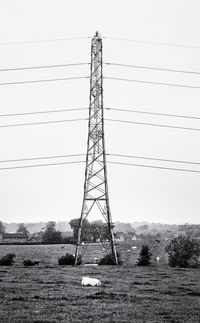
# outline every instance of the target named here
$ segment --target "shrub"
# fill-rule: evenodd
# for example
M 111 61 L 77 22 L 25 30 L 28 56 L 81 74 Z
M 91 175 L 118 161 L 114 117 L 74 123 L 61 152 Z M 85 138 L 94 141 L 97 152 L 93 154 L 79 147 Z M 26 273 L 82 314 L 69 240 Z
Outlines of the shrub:
M 137 264 L 139 266 L 147 266 L 151 265 L 151 255 L 152 255 L 149 250 L 149 247 L 147 245 L 143 245 L 140 251 L 140 252 Z
M 75 265 L 75 256 L 71 254 L 69 254 L 67 253 L 66 255 L 61 257 L 61 258 L 58 259 L 58 265 Z M 82 263 L 82 257 L 80 256 L 78 256 L 77 263 L 77 265 L 81 265 Z
M 32 266 L 39 265 L 39 262 L 37 261 L 33 261 L 29 259 L 25 259 L 24 262 L 24 266 Z
M 179 235 L 179 236 L 175 238 L 167 245 L 166 249 L 165 249 L 168 254 L 168 262 L 171 267 L 180 267 L 185 268 L 189 267 L 192 268 L 196 268 L 200 266 L 198 259 L 200 255 L 200 245 L 196 239 L 192 238 L 188 237 L 190 236 Z
M 98 264 L 101 265 L 116 265 L 115 258 L 114 254 L 107 254 L 107 255 L 100 259 L 100 260 Z M 120 253 L 117 252 L 118 265 L 122 265 L 123 262 L 122 262 L 121 258 Z
M 12 266 L 14 262 L 13 258 L 16 257 L 15 254 L 10 253 L 8 254 L 7 255 L 2 257 L 0 260 L 0 265 L 3 266 Z
M 69 237 L 64 237 L 62 243 L 65 244 L 76 244 L 77 242 L 75 238 L 73 237 L 67 236 Z

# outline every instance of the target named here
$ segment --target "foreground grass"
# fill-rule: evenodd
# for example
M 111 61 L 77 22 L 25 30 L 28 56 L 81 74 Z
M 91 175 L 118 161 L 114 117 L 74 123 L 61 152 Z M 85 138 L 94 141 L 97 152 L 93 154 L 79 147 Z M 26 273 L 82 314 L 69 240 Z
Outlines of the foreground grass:
M 84 323 L 99 322 L 200 322 L 199 281 L 199 269 L 171 269 L 165 264 L 146 268 L 136 267 L 130 262 L 119 268 L 106 266 L 90 267 L 63 267 L 57 265 L 58 256 L 64 253 L 60 246 L 40 246 L 24 247 L 4 246 L 11 251 L 15 248 L 19 259 L 14 267 L 0 267 L 0 322 L 4 323 L 27 322 L 80 322 Z M 81 279 L 83 275 L 99 278 L 102 283 L 102 287 L 81 287 Z M 33 259 L 45 259 L 45 262 L 41 262 L 39 267 L 25 268 L 20 261 L 28 255 Z

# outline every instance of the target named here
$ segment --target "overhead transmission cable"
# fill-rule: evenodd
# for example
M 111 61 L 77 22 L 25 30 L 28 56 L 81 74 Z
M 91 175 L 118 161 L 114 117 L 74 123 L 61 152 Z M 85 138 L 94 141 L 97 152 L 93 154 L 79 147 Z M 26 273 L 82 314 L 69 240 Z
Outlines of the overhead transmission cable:
M 107 163 L 114 164 L 123 165 L 139 167 L 150 168 L 164 170 L 178 171 L 182 172 L 199 173 L 200 173 L 200 169 L 199 171 L 197 170 L 186 169 L 176 168 L 168 167 L 158 166 L 148 165 L 138 164 L 128 163 L 113 161 L 107 161 Z
M 8 163 L 29 161 L 38 160 L 50 159 L 63 158 L 69 158 L 74 157 L 87 156 L 83 153 L 79 154 L 72 154 L 54 155 L 49 156 L 33 157 L 26 158 L 10 159 L 0 160 L 0 163 Z M 140 159 L 151 160 L 168 162 L 179 163 L 195 165 L 200 165 L 200 162 L 188 161 L 179 160 L 169 159 L 160 158 L 152 157 L 148 157 L 131 155 L 117 154 L 113 153 L 109 153 L 105 155 L 110 156 L 126 158 Z
M 25 126 L 40 125 L 45 124 L 49 124 L 64 123 L 69 122 L 84 121 L 89 119 L 87 118 L 77 118 L 75 119 L 70 119 L 56 120 L 46 121 L 36 122 L 26 123 L 14 124 L 0 125 L 0 128 L 14 127 Z
M 123 123 L 140 125 L 149 126 L 162 127 L 167 128 L 171 128 L 185 130 L 200 131 L 200 128 L 184 127 L 180 126 L 168 125 L 143 122 L 139 122 L 126 120 L 115 119 L 107 118 L 103 119 L 106 121 L 107 121 Z M 0 128 L 14 127 L 23 126 L 48 124 L 63 123 L 68 122 L 85 121 L 89 119 L 87 118 L 74 118 L 76 119 L 71 119 L 55 120 L 36 122 L 26 123 L 14 124 L 0 125 Z
M 200 86 L 187 85 L 171 83 L 159 82 L 151 81 L 139 80 L 135 79 L 131 79 L 115 77 L 110 77 L 107 76 L 103 78 L 105 79 L 121 81 L 131 82 L 140 83 L 155 85 L 160 85 L 176 87 L 189 88 L 196 89 L 200 89 Z
M 163 42 L 149 41 L 144 40 L 130 39 L 114 37 L 101 37 L 104 39 L 116 41 L 131 42 L 142 44 L 147 44 L 152 45 L 163 46 L 172 47 L 183 48 L 200 49 L 200 46 L 185 45 L 183 44 L 167 43 Z
M 87 79 L 90 77 L 88 76 L 80 76 L 76 77 L 71 77 L 63 78 L 47 79 L 34 80 L 20 81 L 10 82 L 0 83 L 0 86 L 9 85 L 26 84 L 35 83 L 50 82 L 72 80 L 83 79 Z
M 71 161 L 69 162 L 64 162 L 54 163 L 40 164 L 30 165 L 18 166 L 4 167 L 0 167 L 0 171 L 3 170 L 21 169 L 28 168 L 42 167 L 49 166 L 54 166 L 61 165 L 72 164 L 85 163 L 85 161 Z
M 117 108 L 105 107 L 105 110 L 112 111 L 123 112 L 136 113 L 141 114 L 154 115 L 170 117 L 184 118 L 195 119 L 199 120 L 200 118 L 200 117 L 196 116 L 182 115 L 172 114 L 155 112 L 139 110 L 126 109 L 122 108 Z M 85 107 L 86 108 L 73 108 L 65 109 L 49 110 L 25 112 L 14 113 L 4 114 L 0 114 L 0 117 L 11 117 L 15 116 L 34 115 L 41 114 L 58 113 L 69 112 L 87 110 L 89 109 Z
M 85 156 L 85 154 L 69 154 L 65 155 L 58 155 L 46 156 L 36 157 L 24 158 L 14 159 L 0 160 L 0 163 L 3 163 L 18 162 L 30 161 L 37 160 L 49 159 L 62 158 L 67 158 L 76 157 Z
M 66 67 L 79 66 L 90 65 L 90 63 L 71 63 L 67 64 L 60 64 L 48 65 L 32 66 L 18 67 L 6 68 L 2 68 L 1 67 L 0 72 L 17 71 L 22 70 L 27 70 L 42 69 L 57 68 Z
M 182 118 L 197 119 L 197 120 L 200 119 L 200 117 L 196 116 L 183 115 L 171 114 L 166 113 L 162 113 L 147 111 L 135 110 L 119 108 L 111 108 L 107 107 L 104 109 L 109 110 L 110 110 L 122 112 L 126 112 L 142 114 L 153 115 L 163 116 L 170 117 Z
M 200 72 L 191 71 L 185 70 L 174 69 L 164 68 L 154 67 L 138 65 L 134 65 L 126 64 L 116 63 L 104 62 L 104 65 L 113 66 L 127 67 L 134 68 L 145 69 L 161 71 L 169 72 L 184 73 L 191 74 L 195 74 L 200 75 Z
M 60 165 L 73 164 L 84 163 L 86 162 L 82 160 L 80 161 L 76 161 L 64 162 L 41 164 L 30 165 L 18 166 L 4 167 L 0 167 L 0 171 L 7 170 L 21 169 L 30 168 L 42 167 L 49 166 L 55 166 Z M 133 166 L 141 167 L 158 169 L 165 170 L 169 170 L 185 172 L 200 173 L 200 171 L 196 170 L 182 169 L 177 168 L 165 167 L 149 165 L 136 164 L 119 162 L 107 161 L 107 163 L 114 164 L 122 165 Z
M 166 162 L 178 163 L 187 164 L 196 165 L 200 165 L 200 162 L 186 161 L 181 160 L 167 159 L 162 158 L 148 157 L 140 156 L 130 155 L 116 154 L 108 153 L 110 154 L 105 154 L 109 156 L 110 156 L 126 158 L 141 159 L 148 160 L 152 160 Z
M 0 117 L 20 116 L 29 115 L 46 114 L 53 113 L 58 113 L 74 111 L 88 110 L 88 108 L 72 108 L 70 109 L 60 109 L 54 110 L 40 111 L 24 112 L 15 113 L 5 114 L 0 114 Z
M 57 42 L 68 41 L 73 40 L 90 39 L 92 38 L 89 36 L 76 36 L 74 37 L 57 38 L 51 39 L 34 40 L 28 41 L 20 41 L 6 42 L 0 43 L 0 46 L 13 45 L 29 44 L 40 43 Z
M 159 124 L 143 122 L 139 122 L 124 120 L 114 119 L 106 118 L 105 120 L 107 121 L 123 123 L 132 124 L 148 126 L 162 127 L 167 128 L 171 128 L 184 130 L 199 131 L 200 131 L 200 128 L 183 127 L 180 126 L 168 125 Z

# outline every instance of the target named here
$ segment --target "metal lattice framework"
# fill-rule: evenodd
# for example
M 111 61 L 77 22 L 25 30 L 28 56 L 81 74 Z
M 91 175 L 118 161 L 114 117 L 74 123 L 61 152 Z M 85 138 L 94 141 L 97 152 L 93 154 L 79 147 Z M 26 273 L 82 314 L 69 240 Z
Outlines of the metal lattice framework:
M 115 260 L 116 265 L 118 265 L 118 261 L 114 241 L 113 230 L 108 193 L 106 157 L 105 149 L 104 126 L 103 92 L 102 49 L 102 39 L 97 31 L 95 35 L 92 39 L 91 46 L 91 60 L 90 83 L 90 99 L 89 114 L 88 133 L 87 150 L 84 189 L 83 201 L 81 215 L 79 222 L 77 243 L 75 255 L 75 265 L 77 264 L 79 249 L 82 243 L 84 237 L 83 222 L 92 212 L 95 212 L 95 216 L 98 211 L 107 224 L 110 238 L 108 243 L 104 243 L 99 233 L 99 237 L 107 252 L 108 253 L 113 255 Z M 96 229 L 98 232 L 98 227 Z

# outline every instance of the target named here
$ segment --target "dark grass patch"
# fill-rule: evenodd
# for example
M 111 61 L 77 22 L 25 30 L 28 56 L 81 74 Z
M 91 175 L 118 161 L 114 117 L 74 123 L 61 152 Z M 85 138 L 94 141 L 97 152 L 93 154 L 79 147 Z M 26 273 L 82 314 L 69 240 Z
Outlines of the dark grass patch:
M 127 294 L 121 293 L 116 293 L 110 292 L 110 293 L 102 291 L 96 293 L 94 294 L 88 295 L 87 294 L 86 299 L 101 299 L 114 300 L 118 300 L 127 299 Z
M 106 280 L 107 281 L 103 281 L 103 285 L 110 285 L 112 283 L 110 281 Z
M 188 295 L 193 296 L 195 296 L 199 297 L 200 296 L 200 292 L 198 292 L 192 291 L 194 292 L 189 292 Z
M 170 296 L 177 295 L 177 292 L 173 290 L 163 290 L 165 291 L 160 291 L 160 294 L 167 295 L 172 295 Z
M 38 300 L 39 298 L 40 300 L 40 296 L 38 295 L 34 295 L 33 298 L 34 299 Z
M 165 273 L 158 273 L 158 275 L 163 277 L 166 278 L 170 278 L 170 275 L 169 275 Z
M 151 283 L 149 282 L 141 282 L 135 281 L 130 284 L 131 285 L 151 285 Z
M 27 299 L 22 296 L 14 296 L 9 300 L 14 301 L 24 301 Z
M 188 292 L 189 291 L 190 292 L 194 290 L 190 290 L 192 289 L 186 287 L 178 286 L 177 289 L 181 291 L 185 291 Z

